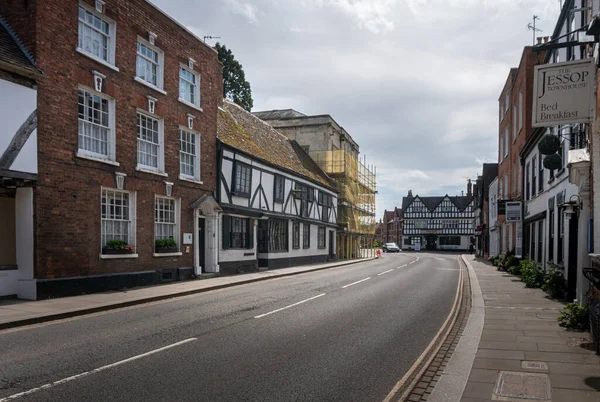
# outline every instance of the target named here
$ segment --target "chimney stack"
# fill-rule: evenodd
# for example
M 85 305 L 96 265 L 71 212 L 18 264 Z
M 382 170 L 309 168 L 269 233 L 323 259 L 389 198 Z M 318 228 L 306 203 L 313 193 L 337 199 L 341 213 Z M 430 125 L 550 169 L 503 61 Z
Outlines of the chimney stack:
M 470 197 L 472 196 L 472 184 L 471 179 L 468 179 L 467 188 L 467 196 Z
M 413 196 L 411 188 L 408 192 L 408 198 L 412 198 Z
M 539 45 L 543 44 L 542 43 L 543 38 L 542 37 L 538 37 L 536 38 L 537 40 L 537 44 Z
M 544 43 L 548 43 L 549 39 L 549 36 L 544 36 Z

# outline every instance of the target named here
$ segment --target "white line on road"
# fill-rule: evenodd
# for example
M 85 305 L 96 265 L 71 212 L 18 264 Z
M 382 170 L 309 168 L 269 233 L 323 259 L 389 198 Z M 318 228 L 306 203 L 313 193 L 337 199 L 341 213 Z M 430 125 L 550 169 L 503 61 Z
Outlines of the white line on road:
M 59 380 L 19 393 L 0 399 L 0 402 L 10 401 L 21 397 L 29 395 L 42 390 L 51 388 L 57 385 L 63 384 L 93 374 L 139 359 L 165 350 L 171 348 L 193 341 L 197 340 L 197 338 L 191 338 L 160 348 L 135 356 L 101 367 Z
M 357 284 L 368 280 L 372 278 L 371 277 L 367 277 L 367 278 L 351 283 L 347 285 L 341 287 L 344 289 Z
M 269 315 L 298 305 L 315 299 L 327 295 L 324 293 L 319 295 L 318 295 L 301 301 L 282 308 L 277 309 L 267 313 L 256 316 L 253 318 L 261 318 Z
M 393 271 L 393 269 L 391 269 L 386 271 L 385 271 L 378 274 L 378 276 L 380 276 Z
M 396 268 L 399 269 L 407 266 L 409 264 L 405 264 L 403 265 Z

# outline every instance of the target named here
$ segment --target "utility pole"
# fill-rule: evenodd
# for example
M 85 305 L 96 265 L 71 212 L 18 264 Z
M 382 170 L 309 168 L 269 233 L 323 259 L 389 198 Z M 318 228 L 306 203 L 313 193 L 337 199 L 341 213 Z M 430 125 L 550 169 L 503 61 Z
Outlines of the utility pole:
M 532 45 L 535 45 L 535 42 L 536 32 L 542 32 L 542 30 L 537 28 L 536 27 L 536 20 L 540 18 L 536 15 L 533 15 L 533 23 L 528 23 L 527 28 L 532 31 Z

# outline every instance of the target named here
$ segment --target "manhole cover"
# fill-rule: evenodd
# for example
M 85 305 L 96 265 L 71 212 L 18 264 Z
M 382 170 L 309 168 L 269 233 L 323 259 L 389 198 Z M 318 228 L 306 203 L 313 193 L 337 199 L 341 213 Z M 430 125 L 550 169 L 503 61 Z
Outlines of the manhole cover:
M 548 401 L 551 399 L 549 378 L 547 374 L 501 371 L 498 378 L 494 391 L 494 396 L 541 401 Z
M 533 361 L 522 361 L 521 364 L 522 368 L 529 369 L 548 370 L 548 366 L 547 362 Z

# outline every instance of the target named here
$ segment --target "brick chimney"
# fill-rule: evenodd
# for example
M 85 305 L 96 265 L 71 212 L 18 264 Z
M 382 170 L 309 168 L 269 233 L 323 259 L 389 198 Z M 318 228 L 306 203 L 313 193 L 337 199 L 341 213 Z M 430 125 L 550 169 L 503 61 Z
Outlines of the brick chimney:
M 468 179 L 467 188 L 467 195 L 468 197 L 472 197 L 472 189 L 473 185 L 472 184 L 471 179 Z

